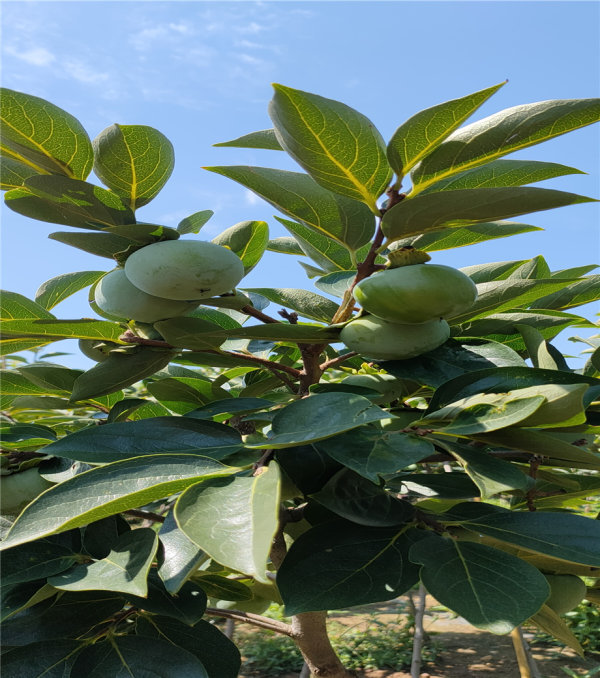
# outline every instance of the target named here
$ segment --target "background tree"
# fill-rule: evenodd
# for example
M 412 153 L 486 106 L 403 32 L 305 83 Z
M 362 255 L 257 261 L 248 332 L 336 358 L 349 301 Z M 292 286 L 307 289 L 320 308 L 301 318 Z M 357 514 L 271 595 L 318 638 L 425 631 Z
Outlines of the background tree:
M 572 309 L 598 298 L 600 287 L 594 264 L 552 272 L 542 257 L 470 266 L 422 284 L 413 281 L 438 269 L 426 253 L 534 230 L 533 226 L 507 221 L 522 214 L 585 202 L 593 198 L 525 185 L 579 171 L 554 163 L 507 159 L 503 156 L 599 120 L 600 102 L 592 99 L 547 101 L 519 106 L 461 126 L 501 84 L 421 111 L 399 126 L 387 145 L 370 120 L 342 103 L 277 84 L 269 112 L 274 126 L 220 145 L 284 150 L 305 172 L 242 166 L 207 167 L 242 184 L 279 209 L 289 237 L 270 239 L 265 221 L 241 221 L 207 243 L 194 236 L 213 213 L 205 209 L 182 220 L 177 229 L 136 221 L 135 211 L 157 195 L 173 170 L 173 146 L 159 131 L 143 126 L 114 124 L 92 141 L 76 119 L 45 100 L 10 90 L 2 91 L 2 185 L 8 207 L 29 217 L 78 229 L 53 233 L 52 238 L 111 260 L 117 270 L 66 273 L 42 284 L 34 301 L 10 292 L 3 293 L 3 419 L 4 603 L 5 676 L 136 675 L 235 677 L 241 665 L 238 650 L 205 616 L 229 617 L 293 637 L 314 676 L 349 677 L 328 642 L 326 610 L 393 599 L 421 581 L 433 596 L 477 627 L 508 634 L 528 620 L 581 651 L 559 614 L 585 596 L 597 602 L 600 524 L 580 506 L 599 486 L 597 436 L 600 355 L 595 338 L 584 370 L 574 371 L 550 341 L 563 329 L 596 327 Z M 289 288 L 245 288 L 242 279 L 267 250 L 313 260 L 304 266 L 319 292 Z M 51 353 L 28 363 L 19 352 L 39 349 L 66 337 L 79 339 L 82 353 L 99 361 L 86 372 L 50 363 Z M 51 309 L 71 294 L 88 286 L 96 319 L 57 319 Z M 283 601 L 290 624 L 260 616 L 270 601 Z M 92 168 L 106 188 L 85 181 Z M 451 285 L 450 306 L 436 305 Z M 270 302 L 283 310 L 273 315 L 264 312 Z

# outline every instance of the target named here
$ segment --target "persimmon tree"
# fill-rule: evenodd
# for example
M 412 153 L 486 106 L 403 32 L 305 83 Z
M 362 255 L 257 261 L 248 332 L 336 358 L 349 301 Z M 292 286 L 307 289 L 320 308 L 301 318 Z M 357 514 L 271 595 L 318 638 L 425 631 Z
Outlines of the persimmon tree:
M 205 167 L 246 187 L 276 208 L 287 236 L 270 238 L 266 221 L 240 221 L 207 243 L 200 230 L 213 213 L 205 209 L 183 219 L 177 228 L 136 220 L 136 210 L 156 197 L 173 170 L 173 146 L 159 131 L 145 126 L 113 124 L 92 141 L 78 120 L 46 100 L 11 90 L 2 91 L 2 182 L 7 207 L 27 217 L 68 227 L 48 237 L 105 259 L 99 270 L 67 272 L 41 284 L 34 300 L 6 290 L 2 297 L 4 371 L 2 375 L 3 604 L 4 676 L 138 676 L 235 678 L 241 665 L 238 649 L 210 620 L 222 616 L 288 635 L 296 642 L 314 677 L 350 677 L 327 640 L 326 611 L 394 599 L 421 581 L 432 596 L 479 628 L 502 635 L 531 622 L 581 652 L 560 615 L 583 597 L 599 602 L 600 524 L 584 499 L 597 492 L 600 352 L 592 336 L 584 368 L 574 370 L 551 342 L 561 331 L 596 327 L 574 309 L 600 297 L 600 279 L 593 264 L 553 272 L 543 257 L 472 265 L 436 275 L 435 252 L 540 229 L 512 218 L 593 200 L 573 193 L 527 185 L 579 171 L 560 164 L 503 157 L 600 119 L 598 99 L 556 100 L 521 105 L 463 125 L 501 84 L 424 110 L 400 125 L 387 144 L 369 119 L 343 103 L 277 84 L 269 109 L 273 126 L 217 145 L 283 151 L 296 160 L 302 171 L 243 166 Z M 303 265 L 314 289 L 247 287 L 243 280 L 267 250 Z M 45 347 L 65 338 L 78 339 L 82 353 L 98 362 L 86 371 L 61 366 Z M 52 312 L 57 303 L 88 287 L 92 318 L 62 319 Z M 289 623 L 261 616 L 272 600 L 284 604 Z M 86 181 L 92 169 L 104 186 Z

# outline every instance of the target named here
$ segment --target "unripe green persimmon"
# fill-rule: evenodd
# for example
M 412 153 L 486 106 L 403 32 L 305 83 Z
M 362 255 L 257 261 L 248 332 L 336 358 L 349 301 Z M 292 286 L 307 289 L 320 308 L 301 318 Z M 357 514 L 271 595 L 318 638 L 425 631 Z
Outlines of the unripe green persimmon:
M 31 468 L 27 470 L 0 477 L 0 507 L 3 514 L 17 515 L 22 508 L 29 503 L 45 490 L 51 487 L 53 484 L 42 477 L 39 473 L 37 468 Z
M 477 287 L 470 278 L 456 269 L 447 266 L 431 264 L 415 264 L 386 270 L 376 273 L 357 284 L 353 290 L 354 298 L 368 312 L 390 322 L 411 324 L 422 323 L 438 318 L 452 317 L 468 309 L 474 302 L 477 296 Z
M 232 290 L 244 276 L 244 266 L 240 258 L 229 249 L 212 243 L 202 241 L 172 240 L 151 244 L 138 250 L 128 257 L 125 266 L 125 272 L 131 283 L 148 294 L 175 300 L 198 300 L 220 295 Z
M 119 345 L 112 342 L 105 342 L 98 340 L 84 339 L 80 339 L 78 343 L 80 351 L 88 358 L 97 362 L 102 362 L 108 358 L 108 354 L 111 348 L 117 347 Z
M 113 316 L 129 320 L 151 323 L 181 315 L 192 310 L 197 304 L 158 297 L 147 293 L 138 288 L 130 282 L 123 269 L 115 269 L 101 278 L 96 287 L 94 297 L 96 303 L 101 310 Z
M 406 324 L 392 323 L 374 316 L 365 316 L 352 321 L 343 328 L 340 334 L 340 340 L 351 350 L 355 351 L 364 357 L 379 360 L 401 360 L 415 357 L 433 350 L 445 342 L 450 337 L 450 329 L 446 321 L 440 319 L 432 320 L 426 323 L 414 324 Z
M 545 604 L 555 611 L 559 615 L 565 614 L 579 605 L 586 595 L 587 588 L 582 579 L 574 575 L 566 574 L 561 575 L 545 575 L 550 587 L 550 595 Z

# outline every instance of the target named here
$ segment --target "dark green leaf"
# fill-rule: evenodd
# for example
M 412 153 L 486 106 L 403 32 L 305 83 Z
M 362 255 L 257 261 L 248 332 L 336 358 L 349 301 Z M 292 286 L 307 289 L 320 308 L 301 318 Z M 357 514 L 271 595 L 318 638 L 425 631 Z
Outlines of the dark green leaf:
M 549 586 L 544 576 L 534 567 L 516 557 L 494 548 L 479 544 L 432 536 L 417 543 L 410 551 L 410 559 L 423 565 L 421 572 L 421 580 L 431 595 L 444 605 L 455 611 L 475 626 L 497 634 L 506 634 L 537 612 L 549 595 Z
M 317 525 L 301 535 L 292 545 L 277 575 L 277 581 L 288 615 L 321 610 L 342 609 L 352 606 L 394 599 L 412 587 L 418 581 L 418 568 L 408 560 L 408 552 L 411 546 L 426 533 L 416 530 L 403 531 L 396 528 L 377 528 L 360 526 L 346 521 L 339 520 Z
M 149 392 L 169 409 L 179 414 L 185 414 L 217 399 L 227 398 L 229 393 L 206 378 L 173 377 L 154 381 L 147 386 Z
M 277 139 L 286 152 L 291 155 L 323 188 L 365 203 L 376 215 L 380 214 L 375 200 L 385 191 L 392 175 L 386 156 L 385 142 L 371 121 L 357 111 L 342 103 L 313 94 L 275 84 L 275 92 L 269 106 L 269 114 L 273 122 Z
M 221 166 L 204 168 L 234 180 L 251 190 L 291 218 L 297 219 L 316 231 L 333 239 L 352 250 L 356 250 L 369 241 L 375 230 L 374 216 L 364 204 L 332 193 L 320 186 L 307 175 L 299 173 L 258 167 L 240 166 Z
M 275 134 L 275 130 L 271 128 L 250 133 L 229 141 L 213 144 L 213 146 L 220 147 L 251 148 L 270 150 L 277 150 L 282 151 L 283 149 L 277 139 Z
M 6 205 L 11 209 L 25 216 L 41 221 L 62 224 L 79 228 L 97 230 L 115 225 L 135 223 L 133 212 L 112 192 L 84 181 L 53 175 L 35 175 L 26 180 L 25 184 L 22 188 L 14 189 L 6 193 L 5 198 Z
M 95 233 L 61 232 L 50 233 L 49 238 L 87 252 L 93 254 L 107 258 L 112 259 L 116 253 L 124 251 L 131 245 L 131 241 L 127 238 L 109 233 Z
M 305 290 L 292 288 L 248 288 L 243 291 L 257 293 L 265 297 L 275 303 L 298 312 L 301 316 L 313 319 L 322 322 L 329 323 L 337 310 L 338 304 L 313 292 Z
M 78 555 L 69 548 L 59 543 L 55 539 L 47 538 L 20 546 L 12 550 L 9 556 L 1 559 L 2 586 L 10 586 L 19 583 L 32 581 L 50 576 L 68 569 L 77 560 Z
M 463 189 L 451 191 L 430 193 L 406 199 L 390 208 L 385 214 L 382 221 L 382 228 L 388 240 L 395 240 L 446 227 L 470 226 L 475 223 L 510 218 L 528 213 L 546 210 L 569 205 L 594 201 L 594 199 L 579 195 L 556 190 L 530 187 L 503 187 L 498 188 Z
M 211 240 L 214 243 L 228 248 L 232 251 L 242 260 L 246 274 L 250 272 L 258 263 L 262 257 L 269 241 L 269 232 L 267 223 L 263 221 L 243 221 L 227 229 Z
M 81 641 L 56 639 L 49 641 L 43 641 L 12 649 L 3 656 L 3 678 L 63 678 L 70 675 L 71 668 L 79 651 L 85 646 Z
M 198 233 L 204 224 L 213 216 L 214 212 L 211 210 L 202 210 L 187 217 L 180 221 L 177 227 L 177 231 L 182 234 L 193 233 Z
M 1 115 L 3 131 L 2 154 L 19 161 L 38 172 L 61 175 L 84 180 L 91 170 L 93 161 L 93 150 L 89 137 L 79 121 L 67 112 L 43 99 L 2 87 L 1 94 Z
M 433 183 L 462 171 L 476 167 L 513 152 L 547 140 L 598 121 L 600 114 L 600 99 L 582 99 L 580 100 L 551 100 L 516 106 L 502 111 L 457 130 L 416 168 L 412 175 L 413 183 L 417 190 L 422 190 Z
M 501 83 L 497 85 L 460 98 L 451 100 L 421 111 L 410 118 L 396 130 L 387 147 L 387 156 L 391 166 L 400 178 L 431 152 L 469 117 L 491 96 L 506 83 Z
M 130 209 L 134 210 L 148 203 L 158 194 L 169 178 L 174 168 L 174 152 L 172 144 L 164 135 L 154 128 L 142 125 L 126 125 L 114 124 L 101 132 L 93 141 L 94 155 L 94 172 L 105 185 L 117 194 Z
M 259 398 L 238 398 L 230 398 L 213 402 L 195 410 L 188 412 L 186 416 L 201 419 L 209 419 L 222 414 L 228 415 L 238 413 L 243 413 L 272 408 L 274 403 L 268 400 Z
M 36 302 L 45 308 L 50 309 L 76 292 L 93 284 L 99 280 L 105 273 L 104 271 L 84 271 L 59 275 L 47 281 L 40 286 L 36 292 L 35 298 Z
M 101 518 L 144 505 L 152 501 L 178 493 L 208 475 L 228 475 L 237 470 L 226 466 L 215 460 L 190 454 L 166 455 L 152 455 L 108 464 L 74 476 L 41 495 L 22 512 L 2 544 L 2 548 L 10 548 L 49 535 L 86 525 Z M 134 426 L 135 422 L 126 426 Z

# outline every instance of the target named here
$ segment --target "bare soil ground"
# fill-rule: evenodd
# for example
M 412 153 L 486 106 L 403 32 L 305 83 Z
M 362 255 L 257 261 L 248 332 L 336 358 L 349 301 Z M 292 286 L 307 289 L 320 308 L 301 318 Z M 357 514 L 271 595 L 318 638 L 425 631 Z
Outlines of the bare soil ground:
M 521 678 L 510 636 L 498 636 L 477 629 L 461 618 L 448 611 L 435 611 L 436 601 L 428 596 L 424 627 L 426 631 L 440 648 L 435 664 L 423 664 L 421 678 Z M 568 668 L 580 676 L 598 665 L 598 661 L 591 658 L 582 660 L 572 650 L 551 645 L 531 644 L 532 633 L 524 635 L 529 643 L 542 678 L 565 678 L 569 675 L 561 668 Z M 359 624 L 366 614 L 376 614 L 380 622 L 387 619 L 392 623 L 397 619 L 399 611 L 398 601 L 389 603 L 365 606 L 353 609 L 354 614 L 335 613 L 330 616 L 338 622 L 352 626 Z M 368 670 L 361 674 L 361 678 L 410 678 L 410 672 L 386 670 Z M 298 674 L 287 673 L 276 676 L 264 676 L 260 678 L 297 678 Z

